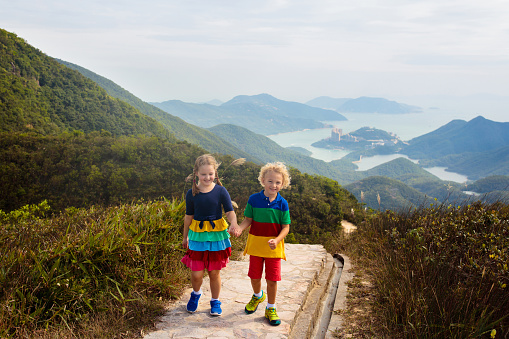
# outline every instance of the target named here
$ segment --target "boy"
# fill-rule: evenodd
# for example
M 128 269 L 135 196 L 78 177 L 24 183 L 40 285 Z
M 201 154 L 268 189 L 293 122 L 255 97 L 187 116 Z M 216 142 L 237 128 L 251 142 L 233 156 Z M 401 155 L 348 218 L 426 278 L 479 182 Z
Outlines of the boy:
M 250 196 L 244 213 L 245 218 L 241 224 L 231 231 L 237 236 L 248 227 L 251 226 L 244 252 L 250 255 L 250 262 L 248 275 L 251 279 L 252 288 L 254 293 L 251 300 L 245 307 L 245 312 L 252 315 L 257 309 L 258 305 L 266 299 L 266 295 L 261 289 L 261 281 L 263 268 L 265 264 L 265 276 L 267 284 L 267 294 L 268 300 L 265 315 L 271 325 L 275 326 L 280 325 L 281 321 L 277 314 L 275 305 L 277 290 L 277 282 L 281 280 L 281 259 L 286 260 L 284 249 L 284 238 L 288 233 L 291 220 L 287 201 L 279 194 L 280 190 L 290 186 L 290 177 L 287 169 L 283 163 L 277 162 L 267 164 L 261 168 L 258 179 L 264 189 L 260 192 Z

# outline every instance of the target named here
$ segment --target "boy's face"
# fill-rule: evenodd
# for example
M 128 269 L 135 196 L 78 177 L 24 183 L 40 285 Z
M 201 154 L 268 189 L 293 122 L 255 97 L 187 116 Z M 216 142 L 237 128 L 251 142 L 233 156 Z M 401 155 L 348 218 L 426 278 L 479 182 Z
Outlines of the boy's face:
M 265 194 L 269 197 L 276 197 L 281 188 L 283 184 L 283 178 L 282 174 L 272 171 L 267 171 L 264 176 L 262 180 L 262 184 L 265 190 Z

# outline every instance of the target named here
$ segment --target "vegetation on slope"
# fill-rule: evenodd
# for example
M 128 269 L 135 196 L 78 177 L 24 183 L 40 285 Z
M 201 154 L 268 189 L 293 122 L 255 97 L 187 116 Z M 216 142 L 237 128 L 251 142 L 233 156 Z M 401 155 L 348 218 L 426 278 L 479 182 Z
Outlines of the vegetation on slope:
M 170 133 L 161 125 L 157 121 L 142 114 L 137 110 L 124 102 L 111 97 L 102 89 L 94 83 L 77 72 L 62 65 L 28 44 L 16 35 L 0 29 L 0 131 L 28 131 L 32 130 L 42 134 L 53 134 L 76 130 L 87 132 L 104 129 L 115 135 L 134 135 L 141 134 L 154 135 L 170 138 Z
M 183 288 L 189 283 L 189 273 L 179 261 L 185 251 L 180 247 L 185 209 L 181 194 L 191 186 L 184 186 L 185 175 L 179 175 L 181 183 L 177 197 L 146 202 L 124 203 L 109 207 L 98 205 L 84 208 L 68 207 L 59 212 L 50 209 L 46 201 L 8 212 L 0 210 L 0 278 L 3 288 L 0 294 L 0 336 L 27 337 L 118 337 L 118 333 L 130 331 L 135 338 L 142 328 L 148 327 L 163 310 L 161 298 L 165 301 L 178 296 Z M 357 205 L 355 198 L 334 181 L 321 177 L 308 175 L 291 168 L 292 188 L 281 193 L 289 202 L 292 219 L 291 233 L 287 238 L 287 242 L 314 243 L 320 242 L 341 230 L 341 220 L 345 218 L 355 221 L 351 212 Z M 260 166 L 249 162 L 239 167 L 224 165 L 220 166 L 220 174 L 230 194 L 240 207 L 236 212 L 240 220 L 250 194 L 262 190 L 257 178 Z M 246 239 L 234 240 L 234 250 L 240 251 Z M 232 158 L 218 156 L 219 160 L 228 165 Z M 186 166 L 186 175 L 191 168 Z
M 195 158 L 205 152 L 198 147 L 185 142 L 171 142 L 165 139 L 154 137 L 113 136 L 107 132 L 92 132 L 87 134 L 74 132 L 55 136 L 43 136 L 32 134 L 0 133 L 0 188 L 3 193 L 0 199 L 0 209 L 7 211 L 17 209 L 28 204 L 35 204 L 47 199 L 53 208 L 59 210 L 69 207 L 85 207 L 95 204 L 110 205 L 142 198 L 153 199 L 163 196 L 181 196 L 185 190 L 183 180 L 192 169 Z
M 488 204 L 478 202 L 471 205 L 456 207 L 452 205 L 432 205 L 401 213 L 389 211 L 375 215 L 358 226 L 357 232 L 353 233 L 348 241 L 348 252 L 357 269 L 367 282 L 355 284 L 354 293 L 349 300 L 350 307 L 344 314 L 346 328 L 336 334 L 341 337 L 367 338 L 372 337 L 411 338 L 505 338 L 509 336 L 509 318 L 506 313 L 509 308 L 509 251 L 509 205 L 500 203 Z M 358 313 L 359 303 L 368 307 L 365 314 Z
M 417 207 L 430 198 L 422 193 L 404 184 L 401 181 L 385 177 L 376 176 L 372 176 L 351 184 L 345 185 L 345 189 L 353 193 L 358 201 L 373 209 L 383 211 L 388 209 L 398 211 L 404 210 L 411 207 Z
M 244 157 L 251 161 L 257 160 L 249 154 L 243 152 L 233 146 L 224 140 L 204 129 L 193 124 L 197 122 L 188 123 L 178 117 L 168 113 L 150 104 L 143 101 L 110 80 L 103 77 L 82 67 L 62 60 L 57 60 L 62 64 L 81 73 L 81 74 L 95 82 L 113 97 L 121 100 L 129 104 L 137 109 L 142 113 L 156 120 L 160 123 L 180 140 L 184 140 L 190 143 L 198 145 L 211 152 L 231 155 L 235 157 Z

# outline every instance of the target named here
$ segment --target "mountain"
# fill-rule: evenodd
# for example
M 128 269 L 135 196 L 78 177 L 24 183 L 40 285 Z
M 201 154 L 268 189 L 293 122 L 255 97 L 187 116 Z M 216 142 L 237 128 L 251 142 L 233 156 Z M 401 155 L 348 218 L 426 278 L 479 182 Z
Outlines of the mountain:
M 509 122 L 496 122 L 486 119 L 481 115 L 467 122 L 463 120 L 454 120 L 434 131 L 410 140 L 409 145 L 403 148 L 401 152 L 412 158 L 419 159 L 435 159 L 450 155 L 460 154 L 470 152 L 483 152 L 492 151 L 505 146 L 509 146 Z
M 345 103 L 350 100 L 353 100 L 350 98 L 334 98 L 326 96 L 321 96 L 306 102 L 306 105 L 326 109 L 335 110 L 339 107 Z
M 473 183 L 468 185 L 465 190 L 471 191 L 479 193 L 488 193 L 494 191 L 504 191 L 509 192 L 509 176 L 495 175 L 478 180 Z
M 375 167 L 363 172 L 366 177 L 375 176 L 382 176 L 398 180 L 407 185 L 430 197 L 434 197 L 442 201 L 453 201 L 458 202 L 466 200 L 469 198 L 466 194 L 462 193 L 460 185 L 450 182 L 444 181 L 420 167 L 420 166 L 405 158 L 401 157 Z
M 431 199 L 424 194 L 415 189 L 410 187 L 398 180 L 379 176 L 372 176 L 351 184 L 345 185 L 344 188 L 351 192 L 356 197 L 359 202 L 367 204 L 366 206 L 376 210 L 384 210 L 388 209 L 396 211 L 402 211 L 409 208 L 421 206 Z M 380 196 L 380 204 L 378 201 L 378 196 Z
M 339 112 L 364 113 L 396 114 L 416 113 L 422 111 L 420 107 L 399 103 L 382 98 L 361 97 L 349 100 L 344 103 L 336 109 Z
M 245 128 L 234 125 L 223 124 L 210 128 L 209 130 L 232 144 L 243 151 L 250 154 L 258 159 L 260 159 L 261 163 L 277 161 L 281 161 L 288 165 L 310 174 L 318 174 L 335 180 L 342 184 L 354 181 L 362 177 L 353 171 L 349 172 L 342 171 L 339 167 L 323 161 L 305 155 L 299 152 L 279 146 L 278 144 L 267 137 L 253 132 Z
M 315 108 L 297 103 L 283 101 L 267 95 L 263 94 L 256 96 L 239 96 L 219 106 L 204 104 L 187 103 L 177 100 L 172 100 L 153 104 L 166 112 L 179 117 L 190 123 L 206 128 L 221 124 L 234 124 L 248 129 L 259 134 L 268 135 L 306 129 L 321 128 L 327 126 L 320 120 L 347 120 L 337 112 Z
M 96 83 L 105 90 L 113 97 L 123 101 L 138 109 L 142 113 L 157 120 L 180 140 L 184 140 L 202 147 L 210 152 L 225 154 L 229 154 L 236 157 L 243 157 L 251 161 L 256 161 L 250 155 L 243 152 L 218 137 L 212 133 L 203 128 L 198 127 L 143 101 L 135 96 L 112 81 L 86 69 L 72 63 L 56 59 L 62 64 L 79 72 Z M 203 105 L 203 107 L 207 107 L 211 105 Z
M 447 167 L 448 171 L 464 174 L 471 180 L 476 180 L 484 177 L 496 175 L 509 175 L 509 146 L 505 146 L 493 150 L 481 152 L 471 152 L 445 156 L 437 159 L 421 160 L 422 166 L 429 167 L 438 166 Z
M 115 135 L 135 135 L 139 134 L 156 135 L 167 138 L 171 137 L 167 130 L 155 120 L 142 114 L 136 109 L 122 101 L 111 97 L 99 86 L 79 73 L 64 66 L 30 45 L 23 39 L 0 28 L 0 131 L 36 132 L 42 134 L 55 134 L 76 130 L 87 132 L 105 130 Z
M 325 109 L 309 106 L 305 104 L 280 100 L 268 94 L 261 94 L 252 96 L 243 95 L 237 96 L 221 106 L 228 107 L 234 106 L 239 107 L 243 104 L 254 105 L 261 107 L 273 114 L 290 118 L 294 118 L 311 119 L 319 121 L 343 121 L 347 120 L 344 116 L 332 110 Z

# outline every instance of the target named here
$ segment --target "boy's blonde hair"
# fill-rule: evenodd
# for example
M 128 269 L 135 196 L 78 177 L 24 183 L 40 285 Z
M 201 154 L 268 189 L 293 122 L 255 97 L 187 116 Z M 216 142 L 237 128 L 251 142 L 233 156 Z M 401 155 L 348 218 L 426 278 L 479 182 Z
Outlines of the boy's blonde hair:
M 290 185 L 291 178 L 288 170 L 284 163 L 280 162 L 276 162 L 272 163 L 268 163 L 261 168 L 258 179 L 260 183 L 263 187 L 262 179 L 263 180 L 267 172 L 270 171 L 281 174 L 283 178 L 282 185 L 282 189 L 288 188 Z

